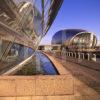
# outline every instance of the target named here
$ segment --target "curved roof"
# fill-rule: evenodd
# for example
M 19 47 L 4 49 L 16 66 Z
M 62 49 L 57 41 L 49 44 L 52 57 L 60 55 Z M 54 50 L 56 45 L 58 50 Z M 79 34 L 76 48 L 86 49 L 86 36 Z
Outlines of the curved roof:
M 61 30 L 57 32 L 56 32 L 52 38 L 52 44 L 63 44 L 65 40 L 67 40 L 71 38 L 77 34 L 81 32 L 86 32 L 86 30 L 80 29 L 64 29 L 66 30 Z

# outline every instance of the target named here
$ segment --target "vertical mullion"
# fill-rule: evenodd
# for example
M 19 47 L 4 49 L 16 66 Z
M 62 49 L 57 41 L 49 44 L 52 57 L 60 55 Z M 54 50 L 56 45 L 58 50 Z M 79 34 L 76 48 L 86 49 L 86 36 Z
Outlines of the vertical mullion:
M 44 0 L 42 0 L 42 6 L 41 4 L 42 8 L 42 34 L 44 34 Z

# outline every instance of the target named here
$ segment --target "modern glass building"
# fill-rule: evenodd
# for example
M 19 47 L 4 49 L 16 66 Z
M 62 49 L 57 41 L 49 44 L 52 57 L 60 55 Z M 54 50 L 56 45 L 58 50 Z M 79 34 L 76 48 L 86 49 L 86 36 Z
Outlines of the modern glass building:
M 63 30 L 56 32 L 58 33 L 55 33 L 52 39 L 52 44 L 59 44 L 67 46 L 65 47 L 71 50 L 72 52 L 72 50 L 83 49 L 87 49 L 94 48 L 95 47 L 97 43 L 97 39 L 94 33 L 89 32 L 85 30 L 79 29 L 65 29 L 67 30 Z
M 51 26 L 61 6 L 63 2 L 63 0 L 0 0 L 0 63 L 3 69 L 7 66 L 14 66 L 18 64 L 32 55 L 37 48 L 41 39 L 47 32 Z
M 47 32 L 51 26 L 58 12 L 58 11 L 62 4 L 63 0 L 0 0 L 0 34 L 3 34 L 1 35 L 0 35 L 2 39 L 12 42 L 16 43 L 33 48 L 34 49 L 40 40 Z M 14 38 L 15 36 L 15 40 Z

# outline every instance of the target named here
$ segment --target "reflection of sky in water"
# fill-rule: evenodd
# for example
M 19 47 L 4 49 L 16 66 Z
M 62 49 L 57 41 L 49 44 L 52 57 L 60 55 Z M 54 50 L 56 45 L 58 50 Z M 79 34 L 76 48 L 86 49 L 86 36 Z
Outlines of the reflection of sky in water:
M 45 74 L 54 75 L 58 74 L 52 63 L 50 61 L 44 54 L 38 52 L 37 54 L 36 52 L 36 55 L 38 59 L 40 62 L 42 68 L 45 73 Z

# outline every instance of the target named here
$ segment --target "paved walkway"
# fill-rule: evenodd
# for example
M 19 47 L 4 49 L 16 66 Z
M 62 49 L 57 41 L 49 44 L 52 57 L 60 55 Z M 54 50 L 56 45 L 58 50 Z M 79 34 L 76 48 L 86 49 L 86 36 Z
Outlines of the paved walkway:
M 72 100 L 100 100 L 100 72 L 93 70 L 77 64 L 72 62 L 67 61 L 63 59 L 64 60 L 57 58 L 58 61 L 62 63 L 62 64 L 66 69 L 70 71 L 73 76 L 74 80 L 74 95 L 72 97 L 74 96 L 75 98 Z

